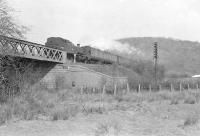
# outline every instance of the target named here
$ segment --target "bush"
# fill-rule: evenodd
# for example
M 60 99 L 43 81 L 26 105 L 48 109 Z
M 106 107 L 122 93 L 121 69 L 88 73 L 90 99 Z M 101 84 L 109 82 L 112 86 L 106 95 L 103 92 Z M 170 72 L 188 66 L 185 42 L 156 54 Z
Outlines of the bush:
M 99 106 L 95 106 L 89 107 L 91 106 L 87 106 L 85 107 L 84 105 L 82 112 L 88 114 L 97 113 L 102 114 L 107 110 L 103 107 Z
M 186 118 L 184 122 L 184 126 L 189 126 L 194 125 L 198 123 L 199 119 L 197 116 L 190 116 Z
M 110 122 L 98 124 L 98 125 L 95 131 L 95 136 L 102 136 L 109 135 L 107 136 L 112 135 L 116 135 L 117 136 L 121 130 L 121 126 L 118 122 L 114 121 L 112 122 Z
M 185 104 L 195 104 L 195 102 L 196 102 L 194 97 L 190 96 L 191 97 L 186 97 L 184 101 Z
M 125 66 L 138 74 L 133 78 L 133 77 L 129 77 L 129 82 L 130 88 L 132 88 L 139 84 L 140 83 L 147 84 L 151 84 L 154 79 L 154 66 L 152 61 L 144 60 L 140 60 L 136 61 L 132 61 L 134 62 Z M 164 78 L 165 74 L 165 69 L 163 65 L 158 65 L 157 68 L 157 76 L 159 81 L 160 79 L 160 81 Z
M 178 99 L 174 98 L 173 100 L 172 98 L 170 105 L 175 105 L 179 103 Z
M 12 109 L 8 106 L 6 105 L 2 105 L 0 108 L 0 125 L 4 124 L 6 121 L 12 118 Z
M 200 93 L 195 93 L 194 95 L 197 103 L 198 101 L 199 103 L 200 97 Z
M 53 121 L 60 120 L 66 120 L 70 117 L 68 109 L 58 109 L 60 110 L 57 109 L 53 111 L 52 114 L 52 119 Z
M 96 130 L 95 131 L 95 136 L 99 136 L 106 135 L 109 133 L 110 126 L 107 124 L 99 124 Z
M 123 100 L 125 99 L 121 96 L 115 96 L 114 99 L 118 101 L 119 102 L 125 101 Z

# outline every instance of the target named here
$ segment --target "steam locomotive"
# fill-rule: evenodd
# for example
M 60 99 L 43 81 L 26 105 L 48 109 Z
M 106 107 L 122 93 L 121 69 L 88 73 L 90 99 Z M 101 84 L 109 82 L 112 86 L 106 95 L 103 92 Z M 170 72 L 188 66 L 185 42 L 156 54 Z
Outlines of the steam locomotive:
M 67 58 L 70 60 L 74 59 L 74 57 L 76 57 L 76 61 L 80 62 L 89 63 L 99 63 L 110 64 L 114 63 L 121 64 L 125 64 L 129 63 L 129 60 L 125 58 L 111 53 L 106 51 L 103 51 L 99 49 L 94 48 L 90 46 L 84 46 L 80 47 L 80 44 L 75 45 L 70 41 L 69 40 L 58 37 L 50 37 L 49 39 L 48 37 L 46 44 L 45 42 L 45 46 L 66 51 L 67 55 Z

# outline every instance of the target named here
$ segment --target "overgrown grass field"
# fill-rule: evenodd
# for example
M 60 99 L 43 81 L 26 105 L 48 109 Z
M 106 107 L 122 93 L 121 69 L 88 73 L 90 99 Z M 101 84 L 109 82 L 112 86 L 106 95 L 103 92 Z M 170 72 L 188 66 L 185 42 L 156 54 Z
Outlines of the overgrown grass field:
M 188 131 L 200 134 L 199 127 L 198 128 L 200 111 L 199 105 L 200 93 L 196 90 L 192 90 L 180 92 L 170 92 L 166 91 L 154 92 L 151 93 L 147 92 L 138 93 L 132 92 L 124 94 L 120 93 L 115 95 L 111 94 L 91 93 L 81 93 L 77 90 L 37 90 L 35 91 L 28 91 L 18 96 L 14 97 L 6 102 L 1 104 L 0 109 L 0 135 L 2 131 L 6 134 L 11 135 L 13 131 L 5 131 L 9 129 L 9 125 L 18 124 L 19 126 L 21 122 L 26 122 L 28 121 L 33 123 L 40 122 L 47 122 L 52 125 L 64 120 L 62 123 L 66 125 L 73 120 L 80 126 L 80 128 L 84 126 L 84 130 L 80 131 L 85 135 L 98 135 L 96 136 L 105 135 L 163 135 L 191 135 L 186 131 Z M 79 127 L 73 130 L 69 131 L 69 135 L 76 132 L 79 132 Z M 43 129 L 48 133 L 48 127 Z M 23 136 L 23 131 L 18 133 Z

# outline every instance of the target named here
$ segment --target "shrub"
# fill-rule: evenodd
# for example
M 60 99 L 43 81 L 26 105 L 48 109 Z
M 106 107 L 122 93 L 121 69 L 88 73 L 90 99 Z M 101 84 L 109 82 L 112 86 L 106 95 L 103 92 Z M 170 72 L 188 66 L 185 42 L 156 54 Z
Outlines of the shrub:
M 185 104 L 195 104 L 195 102 L 196 102 L 194 97 L 190 96 L 191 97 L 186 97 L 184 101 Z
M 96 130 L 95 131 L 95 136 L 99 136 L 106 135 L 109 133 L 110 126 L 107 124 L 99 124 Z
M 173 100 L 172 98 L 170 105 L 175 105 L 179 103 L 178 99 L 174 98 Z
M 68 109 L 69 114 L 71 117 L 75 117 L 80 111 L 80 107 L 77 105 L 73 105 L 75 106 L 69 106 Z
M 121 130 L 121 126 L 118 122 L 114 121 L 112 122 L 110 122 L 98 124 L 97 129 L 95 131 L 95 136 L 99 136 L 112 135 L 118 135 L 118 134 Z
M 97 113 L 102 114 L 107 110 L 103 107 L 98 106 L 96 107 L 84 107 L 82 111 L 83 112 L 84 112 L 87 114 Z
M 75 105 L 61 105 L 58 107 L 56 107 L 50 110 L 50 112 L 52 119 L 52 120 L 56 121 L 54 120 L 66 120 L 70 118 L 71 117 L 75 117 L 80 111 L 80 110 L 79 106 Z
M 200 98 L 200 93 L 196 93 L 194 94 L 196 102 L 199 102 Z
M 52 114 L 52 119 L 53 121 L 60 120 L 67 120 L 69 117 L 70 116 L 69 113 L 68 109 L 57 109 L 53 111 Z
M 148 84 L 152 83 L 152 82 L 154 78 L 154 66 L 152 61 L 146 60 L 136 60 L 138 61 L 133 61 L 133 62 L 127 65 L 124 66 L 130 69 L 134 72 L 135 72 L 134 76 L 130 77 L 128 75 L 129 79 L 129 84 L 131 89 L 136 89 L 136 86 L 140 83 Z M 157 76 L 159 80 L 162 80 L 164 78 L 165 74 L 165 67 L 162 65 L 158 65 L 157 68 Z
M 12 117 L 12 110 L 9 106 L 5 105 L 2 105 L 0 108 L 0 125 L 4 124 L 4 123 Z
M 167 100 L 171 99 L 171 94 L 170 96 L 169 92 L 162 92 L 158 94 L 158 98 L 159 96 L 161 100 Z
M 115 96 L 114 99 L 118 101 L 119 102 L 125 101 L 123 100 L 125 99 L 121 96 Z
M 186 118 L 184 122 L 184 126 L 189 126 L 197 124 L 199 119 L 197 116 L 190 116 Z

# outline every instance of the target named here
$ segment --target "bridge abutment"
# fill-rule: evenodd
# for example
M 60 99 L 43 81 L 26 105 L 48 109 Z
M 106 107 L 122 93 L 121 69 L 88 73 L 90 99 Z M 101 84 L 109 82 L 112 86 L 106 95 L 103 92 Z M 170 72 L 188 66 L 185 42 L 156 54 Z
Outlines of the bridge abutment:
M 23 60 L 27 63 L 23 63 L 25 68 L 21 75 L 18 74 L 19 72 L 14 71 L 14 68 L 11 73 L 10 71 L 10 76 L 12 79 L 12 81 L 21 81 L 20 86 L 23 89 L 29 89 L 37 85 L 42 85 L 46 88 L 51 89 L 65 89 L 89 87 L 90 88 L 101 88 L 105 85 L 109 88 L 113 88 L 115 85 L 120 86 L 125 86 L 128 82 L 126 77 L 114 77 L 95 71 L 83 66 L 74 64 L 61 64 L 49 62 L 48 61 L 30 60 L 25 59 Z

